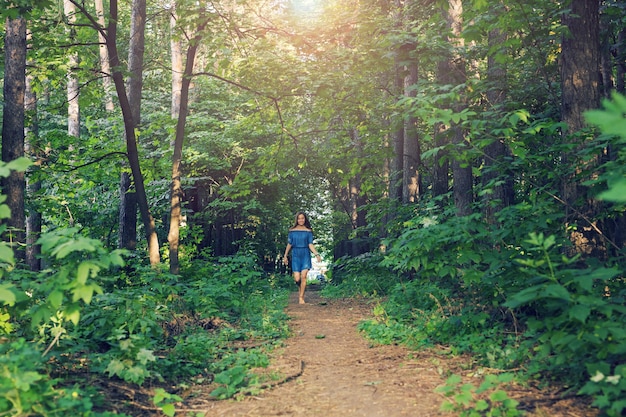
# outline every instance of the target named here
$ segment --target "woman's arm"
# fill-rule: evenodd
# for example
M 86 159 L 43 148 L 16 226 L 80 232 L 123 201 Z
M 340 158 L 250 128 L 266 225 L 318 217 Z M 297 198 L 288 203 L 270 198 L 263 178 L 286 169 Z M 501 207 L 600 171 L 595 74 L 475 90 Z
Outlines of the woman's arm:
M 285 250 L 283 258 L 283 264 L 287 265 L 288 261 L 288 257 L 287 257 L 289 252 L 292 247 L 293 246 L 289 243 L 288 243 Z
M 315 247 L 311 242 L 308 246 L 310 250 L 315 255 L 317 260 L 320 262 L 321 262 L 321 257 L 317 251 Z

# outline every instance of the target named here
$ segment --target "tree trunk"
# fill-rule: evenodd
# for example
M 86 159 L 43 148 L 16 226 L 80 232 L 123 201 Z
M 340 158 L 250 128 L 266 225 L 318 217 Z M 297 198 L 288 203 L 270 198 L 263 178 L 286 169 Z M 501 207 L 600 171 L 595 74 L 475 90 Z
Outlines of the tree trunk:
M 145 44 L 146 6 L 146 0 L 133 0 L 132 5 L 130 35 L 130 40 L 128 58 L 128 67 L 129 77 L 127 81 L 127 86 L 128 98 L 132 113 L 134 123 L 136 129 L 141 123 L 141 101 L 143 81 L 143 68 Z
M 454 200 L 456 209 L 457 216 L 463 216 L 471 214 L 473 198 L 473 180 L 471 163 L 467 160 L 466 156 L 468 149 L 465 139 L 465 133 L 462 127 L 458 124 L 451 124 L 451 139 L 454 146 L 454 153 L 452 157 L 453 187 Z M 448 0 L 447 18 L 448 26 L 452 36 L 450 42 L 454 48 L 459 48 L 463 46 L 463 38 L 461 37 L 462 25 L 462 10 L 463 12 L 462 0 Z M 463 59 L 458 53 L 454 53 L 450 63 L 451 74 L 454 86 L 462 84 L 466 81 L 466 76 L 465 63 Z M 460 101 L 452 106 L 455 112 L 460 112 L 465 106 L 461 97 Z
M 107 30 L 108 37 L 107 42 L 107 47 L 110 59 L 110 63 L 113 70 L 112 75 L 119 101 L 124 121 L 126 143 L 128 159 L 133 177 L 139 207 L 145 230 L 149 253 L 150 263 L 154 266 L 160 263 L 159 244 L 154 220 L 150 212 L 145 189 L 143 176 L 141 171 L 134 127 L 135 127 L 132 111 L 125 88 L 123 75 L 120 69 L 120 62 L 117 47 L 117 23 L 118 17 L 117 4 L 117 0 L 110 0 L 110 18 Z
M 120 192 L 119 227 L 118 246 L 132 251 L 136 250 L 137 238 L 137 233 L 136 229 L 137 219 L 137 194 L 132 189 L 131 179 L 127 171 L 122 171 L 120 179 Z
M 176 34 L 177 16 L 177 12 L 175 7 L 175 3 L 172 4 L 170 19 L 170 42 L 172 74 L 171 111 L 172 118 L 178 118 L 181 104 L 181 93 L 184 67 L 183 60 L 181 42 Z
M 129 76 L 127 83 L 128 98 L 135 129 L 139 127 L 141 122 L 141 101 L 143 81 L 143 65 L 145 46 L 146 0 L 132 0 L 130 39 L 128 58 L 128 70 Z M 136 217 L 137 207 L 137 197 L 132 188 L 132 184 L 126 182 L 127 177 L 122 173 L 120 180 L 120 188 L 121 198 L 119 218 L 119 247 L 131 250 L 136 249 L 137 231 Z
M 197 28 L 198 35 L 191 40 L 187 50 L 185 67 L 182 81 L 180 99 L 180 106 L 178 114 L 172 164 L 171 202 L 170 225 L 168 236 L 170 265 L 170 273 L 178 275 L 180 267 L 179 262 L 180 228 L 182 212 L 183 191 L 181 182 L 182 172 L 181 168 L 183 144 L 184 144 L 186 120 L 188 115 L 189 93 L 190 85 L 192 80 L 195 57 L 206 23 L 206 21 Z
M 22 17 L 7 18 L 5 31 L 4 50 L 5 55 L 2 138 L 2 162 L 9 162 L 18 158 L 24 156 L 24 136 L 26 57 L 27 50 L 26 35 L 26 20 Z M 23 172 L 12 171 L 7 178 L 2 178 L 2 191 L 6 196 L 6 203 L 11 211 L 11 216 L 8 222 L 8 229 L 4 238 L 12 244 L 17 262 L 25 259 L 24 245 L 26 242 L 24 197 L 25 191 L 25 176 Z
M 389 195 L 390 199 L 400 202 L 402 199 L 402 191 L 403 189 L 402 182 L 404 147 L 404 137 L 403 122 L 399 116 L 391 119 L 392 131 L 391 135 L 393 151 L 393 158 L 391 159 L 389 180 L 390 178 L 389 191 Z M 402 71 L 397 67 L 394 79 L 394 86 L 397 91 L 402 91 L 403 81 Z
M 109 63 L 109 58 L 106 44 L 106 40 L 101 32 L 98 32 L 99 44 L 99 49 L 100 63 L 102 75 L 103 89 L 104 90 L 105 110 L 111 113 L 114 109 L 113 96 L 113 88 L 110 75 L 111 71 Z M 95 6 L 98 22 L 101 27 L 105 27 L 104 9 L 103 0 L 95 0 Z
M 483 187 L 487 188 L 491 191 L 485 194 L 483 208 L 485 218 L 490 223 L 495 223 L 495 214 L 504 208 L 512 204 L 513 198 L 513 181 L 510 173 L 505 172 L 502 168 L 504 164 L 504 159 L 509 153 L 503 138 L 497 138 L 484 149 L 484 168 L 482 176 Z M 487 76 L 488 82 L 492 87 L 486 92 L 487 104 L 497 115 L 506 101 L 506 67 L 495 60 L 494 55 L 500 51 L 497 45 L 503 45 L 506 40 L 506 33 L 496 29 L 490 32 L 489 37 L 490 50 L 494 49 L 497 51 L 487 57 Z
M 26 190 L 27 200 L 31 202 L 30 207 L 27 206 L 26 213 L 26 263 L 32 271 L 40 271 L 41 267 L 41 261 L 39 256 L 41 253 L 41 246 L 36 243 L 41 234 L 42 224 L 42 217 L 38 207 L 32 203 L 36 201 L 35 196 L 41 188 L 41 181 L 30 181 L 27 175 L 26 182 Z M 27 75 L 25 87 L 25 111 L 31 123 L 24 128 L 25 138 L 25 154 L 32 159 L 38 159 L 39 155 L 35 154 L 37 148 L 32 145 L 38 141 L 39 137 L 37 107 L 37 97 L 32 88 L 32 76 Z M 32 169 L 38 169 L 36 164 Z
M 449 142 L 447 127 L 442 123 L 437 123 L 434 127 L 433 135 L 436 149 L 438 149 L 434 156 L 432 173 L 433 179 L 433 197 L 441 197 L 449 192 L 449 153 L 443 149 Z M 450 59 L 446 58 L 438 62 L 437 67 L 437 78 L 438 84 L 443 85 L 451 83 L 451 64 Z M 438 200 L 440 207 L 445 207 L 445 202 L 440 199 Z
M 419 201 L 421 190 L 421 152 L 417 127 L 417 120 L 414 116 L 410 115 L 406 118 L 404 127 L 403 164 L 403 195 L 402 199 L 403 203 L 413 203 Z M 411 63 L 406 68 L 407 72 L 404 79 L 404 85 L 405 95 L 409 97 L 416 97 L 417 93 L 414 87 L 418 81 L 418 69 L 417 62 L 410 58 Z M 410 49 L 414 49 L 413 44 Z
M 404 123 L 401 115 L 397 115 L 391 117 L 391 138 L 393 150 L 393 155 L 390 166 L 389 187 L 389 198 L 393 201 L 401 202 L 403 193 L 403 182 L 404 138 Z M 402 46 L 398 46 L 394 58 L 393 88 L 391 93 L 394 100 L 398 100 L 402 96 L 404 85 L 404 58 L 405 51 Z M 394 8 L 393 12 L 394 26 L 400 31 L 403 26 L 403 2 L 399 0 L 394 0 Z
M 624 28 L 618 33 L 617 50 L 617 57 L 616 61 L 617 65 L 616 74 L 616 89 L 618 93 L 622 94 L 622 95 L 626 93 L 626 28 Z
M 68 113 L 68 135 L 76 138 L 80 137 L 80 115 L 79 96 L 80 92 L 78 79 L 75 72 L 79 65 L 78 53 L 71 52 L 69 56 L 69 68 L 67 74 L 67 91 Z M 64 0 L 64 12 L 70 26 L 69 31 L 69 36 L 70 40 L 75 40 L 75 29 L 71 25 L 75 23 L 76 19 L 76 6 L 69 0 Z
M 358 172 L 349 182 L 348 187 L 348 192 L 350 204 L 350 215 L 352 224 L 354 229 L 360 229 L 363 234 L 366 224 L 365 214 L 362 208 L 365 204 L 366 199 L 362 192 L 362 180 L 361 176 Z M 355 152 L 356 160 L 361 160 L 363 156 L 363 143 L 357 129 L 352 129 L 350 136 L 352 140 L 353 148 Z
M 572 0 L 570 10 L 562 16 L 562 23 L 568 30 L 562 39 L 561 68 L 562 99 L 561 106 L 561 118 L 566 126 L 564 133 L 566 138 L 578 149 L 583 145 L 576 135 L 584 126 L 583 113 L 587 110 L 599 107 L 600 98 L 599 85 L 599 0 Z M 572 231 L 571 238 L 578 252 L 591 253 L 599 248 L 599 241 L 591 224 L 586 224 L 581 214 L 590 219 L 595 218 L 598 208 L 586 194 L 586 188 L 581 184 L 585 179 L 578 176 L 583 170 L 592 169 L 598 160 L 577 161 L 574 153 L 564 154 L 564 163 L 574 166 L 575 171 L 562 182 L 563 198 L 566 204 L 566 220 Z

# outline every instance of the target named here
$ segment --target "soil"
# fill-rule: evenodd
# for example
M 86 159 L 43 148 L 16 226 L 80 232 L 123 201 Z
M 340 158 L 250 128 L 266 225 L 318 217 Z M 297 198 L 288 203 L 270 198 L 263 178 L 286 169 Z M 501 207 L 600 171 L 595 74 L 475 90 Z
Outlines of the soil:
M 292 319 L 290 323 L 293 334 L 282 347 L 273 351 L 270 368 L 258 371 L 275 377 L 263 390 L 256 394 L 230 400 L 213 400 L 208 393 L 215 387 L 199 386 L 190 388 L 184 397 L 184 402 L 176 406 L 176 415 L 218 417 L 320 416 L 327 417 L 395 417 L 406 416 L 421 417 L 451 415 L 439 411 L 445 396 L 435 392 L 435 388 L 444 384 L 447 377 L 453 373 L 461 375 L 477 387 L 482 380 L 471 376 L 481 372 L 495 371 L 475 368 L 470 357 L 446 356 L 444 347 L 415 352 L 400 346 L 371 345 L 357 330 L 358 323 L 371 316 L 372 306 L 364 299 L 323 299 L 313 287 L 307 293 L 307 304 L 299 306 L 296 292 L 292 294 L 287 312 Z M 509 397 L 517 399 L 527 416 L 548 417 L 590 417 L 598 414 L 583 401 L 572 396 L 562 400 L 562 390 L 512 386 L 507 389 Z

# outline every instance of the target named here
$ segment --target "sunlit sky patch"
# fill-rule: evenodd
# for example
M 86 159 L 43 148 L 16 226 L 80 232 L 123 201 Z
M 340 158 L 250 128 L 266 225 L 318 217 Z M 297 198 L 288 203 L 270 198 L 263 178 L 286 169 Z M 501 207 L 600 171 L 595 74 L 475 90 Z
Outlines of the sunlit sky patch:
M 291 6 L 292 12 L 300 18 L 317 18 L 321 13 L 323 9 L 323 0 L 291 0 Z

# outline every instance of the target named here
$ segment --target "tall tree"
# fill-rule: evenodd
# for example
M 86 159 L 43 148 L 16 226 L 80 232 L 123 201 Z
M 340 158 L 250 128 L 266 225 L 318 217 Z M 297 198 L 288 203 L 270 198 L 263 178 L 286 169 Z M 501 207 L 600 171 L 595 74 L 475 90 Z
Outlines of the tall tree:
M 68 61 L 67 84 L 66 89 L 67 93 L 68 113 L 68 135 L 76 138 L 80 137 L 80 112 L 79 97 L 80 93 L 78 77 L 76 71 L 79 65 L 79 60 L 78 53 L 73 51 L 69 54 Z M 64 13 L 68 22 L 69 34 L 69 38 L 72 42 L 76 39 L 74 25 L 76 21 L 76 8 L 71 0 L 64 0 Z
M 192 80 L 195 58 L 202 36 L 204 28 L 208 22 L 204 21 L 197 29 L 197 34 L 194 38 L 190 40 L 186 56 L 185 68 L 183 74 L 180 95 L 180 107 L 178 111 L 178 117 L 172 164 L 172 172 L 170 202 L 170 224 L 168 236 L 169 248 L 170 270 L 172 274 L 179 274 L 179 258 L 180 228 L 182 212 L 183 193 L 181 180 L 182 174 L 182 170 L 181 165 L 189 100 L 189 88 Z
M 491 143 L 484 148 L 484 172 L 482 176 L 483 186 L 491 191 L 484 195 L 483 211 L 487 221 L 493 223 L 495 219 L 495 214 L 503 208 L 512 204 L 513 196 L 512 181 L 509 174 L 502 174 L 501 169 L 508 154 L 507 146 L 503 137 L 495 137 Z M 506 68 L 499 59 L 500 55 L 504 53 L 502 49 L 506 39 L 506 33 L 497 28 L 490 30 L 488 37 L 489 50 L 494 52 L 487 57 L 487 81 L 490 86 L 486 93 L 487 105 L 490 109 L 492 114 L 499 115 L 506 99 Z
M 26 19 L 20 15 L 16 17 L 7 17 L 4 43 L 5 63 L 3 99 L 2 150 L 2 161 L 7 162 L 14 160 L 24 155 L 24 128 L 26 76 L 26 59 L 27 53 L 26 30 Z M 15 256 L 17 260 L 25 260 L 24 245 L 26 241 L 26 228 L 24 199 L 26 182 L 24 173 L 12 171 L 10 175 L 2 180 L 2 190 L 6 197 L 6 203 L 11 211 L 11 217 L 8 223 L 8 235 L 5 239 L 11 242 L 15 250 Z
M 170 44 L 171 66 L 172 79 L 171 96 L 171 112 L 172 118 L 177 119 L 179 115 L 179 111 L 181 102 L 181 93 L 184 67 L 181 41 L 177 35 L 177 11 L 176 4 L 174 1 L 170 7 Z
M 99 47 L 100 67 L 102 75 L 102 80 L 104 92 L 105 109 L 109 112 L 114 111 L 113 92 L 113 88 L 110 75 L 111 71 L 109 63 L 109 58 L 106 46 L 106 40 L 101 31 L 98 31 Z M 104 27 L 106 23 L 103 0 L 95 0 L 95 8 L 98 22 L 101 27 Z
M 453 192 L 457 216 L 464 216 L 471 213 L 471 205 L 473 201 L 473 188 L 472 167 L 466 156 L 468 148 L 465 139 L 465 131 L 459 123 L 453 122 L 451 126 L 451 139 L 454 146 L 454 152 L 452 156 Z M 448 0 L 447 20 L 451 35 L 450 41 L 453 51 L 451 65 L 452 75 L 454 79 L 454 85 L 463 85 L 466 81 L 465 59 L 461 56 L 461 48 L 465 45 L 461 34 L 463 22 L 462 18 L 463 8 L 462 0 Z M 465 106 L 462 93 L 453 107 L 454 112 L 460 112 Z
M 599 107 L 600 98 L 599 79 L 600 68 L 599 63 L 599 0 L 572 0 L 568 11 L 562 14 L 562 24 L 566 30 L 562 38 L 561 67 L 561 118 L 566 126 L 565 135 L 574 146 L 574 151 L 564 155 L 564 160 L 575 168 L 573 173 L 562 182 L 563 198 L 566 204 L 566 221 L 574 226 L 572 238 L 578 250 L 589 253 L 599 244 L 594 224 L 585 224 L 588 219 L 593 219 L 598 209 L 586 194 L 587 190 L 582 184 L 583 179 L 578 176 L 584 171 L 589 171 L 597 163 L 597 159 L 581 160 L 575 153 L 583 146 L 579 133 L 584 127 L 583 113 L 587 110 Z
M 390 166 L 390 187 L 389 196 L 391 200 L 402 201 L 403 191 L 403 183 L 404 141 L 404 122 L 401 114 L 398 114 L 391 119 L 391 136 L 392 156 Z M 394 69 L 392 90 L 391 94 L 395 99 L 399 99 L 402 94 L 404 86 L 404 79 L 405 69 L 404 65 L 406 49 L 403 45 L 398 45 L 394 54 Z M 400 0 L 395 0 L 393 10 L 393 19 L 396 30 L 400 30 L 403 26 L 404 13 L 403 12 L 403 2 Z
M 124 121 L 124 126 L 128 159 L 134 182 L 139 208 L 144 226 L 148 247 L 150 262 L 152 266 L 160 263 L 159 245 L 155 222 L 150 212 L 140 163 L 135 131 L 136 124 L 133 117 L 133 111 L 126 92 L 123 73 L 120 66 L 121 64 L 118 52 L 117 41 L 118 6 L 117 0 L 110 0 L 109 9 L 109 20 L 106 32 L 106 43 L 112 70 L 112 75 Z
M 133 129 L 137 129 L 141 123 L 141 101 L 143 86 L 143 66 L 145 46 L 146 6 L 146 0 L 133 0 L 131 14 L 130 39 L 128 57 L 128 74 L 127 87 L 128 99 L 134 125 Z M 120 179 L 119 235 L 118 247 L 134 250 L 136 246 L 137 226 L 136 220 L 137 204 L 137 196 L 127 172 L 122 172 Z
M 33 78 L 31 74 L 27 74 L 25 87 L 25 114 L 27 122 L 25 122 L 25 147 L 24 145 L 25 154 L 32 159 L 38 159 L 39 155 L 37 149 L 36 144 L 39 138 L 39 126 L 37 110 L 37 95 L 33 88 Z M 39 256 L 41 252 L 41 246 L 37 244 L 42 228 L 42 215 L 39 208 L 35 205 L 31 204 L 26 211 L 26 263 L 32 271 L 39 271 L 41 267 L 41 260 Z M 29 202 L 37 201 L 34 197 L 40 190 L 42 186 L 42 182 L 38 179 L 32 180 L 27 175 L 26 182 L 26 191 Z M 31 36 L 29 32 L 27 36 L 29 40 Z
M 403 171 L 403 196 L 402 201 L 405 203 L 411 203 L 415 202 L 420 198 L 421 188 L 421 151 L 419 133 L 417 126 L 417 118 L 413 115 L 409 113 L 404 122 Z M 404 84 L 405 96 L 410 97 L 416 97 L 417 93 L 416 86 L 418 79 L 418 63 L 411 55 L 409 50 L 408 57 L 409 61 L 406 66 L 406 74 L 404 78 Z M 415 49 L 411 44 L 410 51 Z

